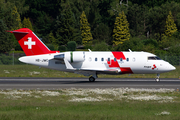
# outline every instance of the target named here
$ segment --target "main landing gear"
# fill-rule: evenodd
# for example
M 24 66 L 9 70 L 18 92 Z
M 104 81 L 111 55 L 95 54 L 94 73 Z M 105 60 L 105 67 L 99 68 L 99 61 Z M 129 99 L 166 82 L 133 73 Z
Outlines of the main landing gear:
M 91 74 L 89 78 L 89 82 L 94 82 L 96 78 L 98 78 L 97 74 L 98 73 L 95 72 L 91 73 Z
M 160 74 L 158 72 L 156 79 L 155 77 L 156 82 L 159 82 L 160 81 L 159 76 L 160 78 Z
M 96 79 L 92 76 L 90 77 L 89 78 L 89 82 L 94 82 L 95 80 Z

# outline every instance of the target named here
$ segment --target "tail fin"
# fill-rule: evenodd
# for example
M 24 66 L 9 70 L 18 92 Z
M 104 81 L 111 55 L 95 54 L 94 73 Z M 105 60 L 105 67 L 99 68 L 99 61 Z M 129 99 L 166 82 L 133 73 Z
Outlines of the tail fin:
M 26 56 L 38 55 L 45 54 L 56 53 L 60 51 L 52 51 L 37 37 L 30 29 L 26 28 L 22 28 L 20 29 L 11 31 L 7 31 L 13 33 L 18 41 L 24 52 L 25 52 Z

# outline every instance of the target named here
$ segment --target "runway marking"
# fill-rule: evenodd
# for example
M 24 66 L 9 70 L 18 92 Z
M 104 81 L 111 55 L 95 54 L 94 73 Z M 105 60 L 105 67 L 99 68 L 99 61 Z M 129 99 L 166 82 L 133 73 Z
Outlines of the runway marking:
M 49 89 L 55 90 L 53 89 L 72 88 L 88 88 L 86 89 L 93 88 L 144 88 L 153 89 L 153 88 L 157 89 L 164 88 L 171 88 L 176 89 L 180 88 L 180 80 L 178 79 L 164 79 L 159 82 L 149 79 L 145 79 L 139 78 L 141 79 L 134 78 L 136 79 L 128 78 L 124 78 L 119 79 L 115 78 L 116 79 L 110 78 L 104 78 L 106 79 L 101 78 L 94 82 L 90 82 L 85 78 L 49 78 L 51 79 L 45 78 L 0 78 L 0 89 L 46 89 L 50 90 Z
M 67 78 L 49 78 L 51 79 L 45 78 L 26 78 L 20 79 L 22 78 L 18 79 L 20 78 L 16 79 L 18 78 L 13 79 L 15 78 L 8 78 L 10 79 L 4 78 L 6 79 L 0 79 L 0 81 L 16 81 L 14 80 L 19 81 L 53 81 L 55 80 L 60 81 L 64 80 L 62 81 L 88 81 L 88 78 L 69 78 L 71 79 Z M 127 78 L 118 78 L 120 79 L 116 78 L 98 78 L 100 79 L 96 79 L 96 81 L 123 81 L 121 82 L 130 81 L 155 81 L 155 79 L 148 78 L 142 79 L 144 78 L 138 78 L 140 79 L 136 78 L 133 79 L 132 77 L 131 79 Z M 172 78 L 174 79 L 168 78 L 170 79 L 160 79 L 160 83 L 162 81 L 169 81 L 167 82 L 174 81 L 179 81 L 180 83 L 180 79 L 176 79 Z M 121 80 L 121 79 L 125 79 L 126 80 Z

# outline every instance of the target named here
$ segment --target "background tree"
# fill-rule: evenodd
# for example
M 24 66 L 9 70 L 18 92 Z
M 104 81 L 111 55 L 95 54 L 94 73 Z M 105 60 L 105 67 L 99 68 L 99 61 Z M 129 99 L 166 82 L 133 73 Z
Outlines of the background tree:
M 16 30 L 22 28 L 21 18 L 19 13 L 18 12 L 17 7 L 13 4 L 8 2 L 4 4 L 6 5 L 4 6 L 8 7 L 12 6 L 12 8 L 8 9 L 5 8 L 4 10 L 7 11 L 4 13 L 8 14 L 7 13 L 9 14 L 8 17 L 5 17 L 6 21 L 6 25 L 8 25 L 8 30 Z M 13 42 L 11 43 L 13 48 L 16 50 L 22 50 L 18 42 L 13 34 L 10 34 L 9 37 L 9 39 Z
M 109 10 L 111 10 L 111 6 L 112 8 L 111 4 L 113 0 L 101 0 L 99 3 L 98 7 L 99 11 L 99 13 L 101 16 L 101 22 L 105 24 L 106 25 L 107 25 L 112 28 L 111 26 L 113 26 L 114 22 L 114 17 L 112 14 L 111 16 Z
M 25 0 L 25 6 L 29 6 L 29 10 L 24 14 L 22 16 L 27 18 L 29 17 L 33 25 L 34 32 L 37 33 L 40 38 L 49 34 L 52 29 L 54 32 L 54 28 L 57 16 L 59 15 L 59 8 L 60 8 L 59 4 L 59 0 L 55 1 L 57 0 L 50 1 L 46 0 Z
M 19 13 L 19 20 L 23 21 L 24 17 L 30 19 L 33 25 L 33 29 L 37 36 L 42 39 L 45 44 L 50 44 L 59 49 L 63 48 L 64 52 L 68 41 L 76 41 L 77 44 L 82 45 L 82 39 L 80 27 L 83 27 L 79 19 L 82 14 L 82 10 L 86 14 L 87 20 L 89 23 L 88 25 L 92 34 L 91 37 L 93 47 L 98 43 L 105 42 L 109 50 L 128 50 L 129 48 L 135 51 L 148 51 L 160 54 L 170 53 L 170 49 L 163 50 L 165 48 L 169 48 L 176 47 L 180 42 L 180 36 L 179 31 L 177 31 L 170 37 L 165 34 L 166 29 L 166 18 L 171 10 L 173 18 L 178 30 L 180 30 L 180 0 L 172 0 L 174 1 L 166 0 L 150 0 L 152 1 L 144 0 L 145 1 L 139 0 L 56 0 L 52 1 L 44 0 L 0 0 L 0 19 L 2 19 L 4 24 L 7 28 L 7 30 L 18 29 L 14 27 L 16 27 L 15 16 L 12 15 L 12 12 L 15 5 L 17 9 L 15 13 Z M 117 46 L 112 46 L 113 42 L 113 32 L 115 20 L 118 15 L 119 11 L 123 11 L 127 16 L 127 20 L 129 24 L 129 31 L 131 35 L 130 40 L 127 40 Z M 9 39 L 14 42 L 12 48 L 15 48 L 17 50 L 21 50 L 19 45 L 13 34 L 9 34 Z M 158 42 L 158 47 L 153 44 L 146 44 L 149 40 Z M 85 48 L 91 48 L 92 46 L 86 44 Z M 55 43 L 59 46 L 55 46 L 54 42 Z
M 112 30 L 110 30 L 110 29 L 106 24 L 102 23 L 100 23 L 93 31 L 93 38 L 99 42 L 102 42 L 103 41 L 107 43 L 108 44 L 112 44 L 112 40 L 111 42 L 112 38 L 111 36 Z
M 164 27 L 166 24 L 166 19 L 169 13 L 169 11 L 172 11 L 172 15 L 173 15 L 175 19 L 174 19 L 178 26 L 179 29 L 180 27 L 178 23 L 178 20 L 180 23 L 178 16 L 177 16 L 180 11 L 180 7 L 179 6 L 180 4 L 173 1 L 171 2 L 166 2 L 163 4 L 162 5 L 150 8 L 148 14 L 147 12 L 148 16 L 148 31 L 150 32 L 150 36 L 151 36 L 158 41 L 161 41 L 162 37 L 162 33 L 163 35 L 165 31 L 165 27 Z
M 22 28 L 22 25 L 20 15 L 17 10 L 16 6 L 14 6 L 12 12 L 11 16 L 12 14 L 12 20 L 11 18 L 12 22 L 11 30 L 16 30 Z
M 89 13 L 87 17 L 88 20 L 91 28 L 94 28 L 101 23 L 102 23 L 102 15 L 101 17 L 100 12 L 98 6 L 100 1 L 94 0 L 93 1 L 92 3 L 91 1 Z
M 26 14 L 29 9 L 29 5 L 25 5 L 25 2 L 28 0 L 6 0 L 5 3 L 8 2 L 11 4 L 16 6 L 17 10 L 20 15 L 25 14 Z M 3 1 L 4 1 L 5 0 L 3 0 Z
M 76 34 L 78 30 L 75 28 L 75 24 L 72 9 L 71 11 L 71 7 L 69 3 L 65 4 L 65 3 L 61 5 L 62 9 L 62 11 L 60 8 L 60 13 L 56 22 L 56 28 L 57 28 L 56 32 L 56 36 L 58 40 L 59 44 L 60 45 L 64 45 L 68 43 L 70 41 L 76 41 L 76 36 L 77 38 L 78 34 Z
M 161 36 L 164 32 L 165 31 L 164 27 L 161 26 L 165 26 L 165 20 L 167 15 L 165 14 L 167 13 L 162 11 L 164 10 L 160 7 L 154 7 L 156 8 L 151 8 L 149 11 L 148 20 L 149 18 L 148 25 L 148 26 L 150 33 L 151 34 L 159 36 L 158 38 L 159 38 L 158 42 L 159 41 L 161 40 Z
M 126 14 L 128 10 L 128 4 L 129 6 L 128 1 L 129 0 L 112 0 L 111 4 L 110 2 L 111 8 L 109 11 L 110 14 L 113 15 L 117 15 L 118 17 L 118 14 L 122 11 L 124 11 Z
M 122 10 L 121 14 L 120 12 L 118 17 L 116 17 L 115 25 L 114 23 L 113 36 L 113 41 L 114 45 L 122 44 L 124 41 L 129 40 L 130 36 L 129 29 L 129 24 L 126 18 L 126 16 Z
M 9 38 L 9 33 L 6 32 L 7 28 L 5 24 L 1 18 L 0 21 L 0 53 L 2 53 L 9 52 L 12 48 L 13 43 L 12 42 Z
M 165 34 L 170 37 L 171 36 L 173 36 L 171 35 L 177 31 L 176 23 L 175 25 L 174 21 L 171 11 L 169 11 L 169 15 L 167 16 L 166 23 L 166 27 L 165 25 L 166 29 Z
M 77 46 L 75 41 L 70 41 L 67 43 L 67 47 L 68 51 L 75 51 L 76 50 L 76 46 Z
M 135 4 L 130 7 L 128 7 L 128 11 L 127 18 L 129 22 L 130 33 L 132 37 L 146 35 L 147 31 L 148 33 L 147 27 L 148 29 L 148 7 L 144 5 L 141 5 Z
M 98 42 L 100 43 L 96 43 L 92 49 L 94 51 L 109 51 L 108 46 L 105 42 Z
M 50 43 L 54 46 L 55 50 L 58 50 L 58 45 L 59 47 L 57 39 L 55 38 L 52 32 L 50 32 L 48 36 L 49 43 Z
M 165 34 L 162 34 L 161 41 L 159 41 L 159 45 L 161 49 L 166 49 L 166 48 L 174 46 L 174 45 L 172 44 L 177 43 L 178 45 L 177 40 L 174 35 L 177 31 L 177 28 L 175 23 L 174 22 L 173 15 L 172 17 L 172 13 L 173 12 L 169 11 L 169 14 L 166 19 L 166 23 L 165 27 L 166 31 L 165 29 Z
M 91 28 L 90 29 L 89 24 L 84 11 L 83 11 L 80 17 L 80 21 L 81 25 L 80 29 L 81 31 L 82 41 L 83 45 L 85 45 L 89 43 L 91 43 L 91 41 L 93 38 L 92 39 Z
M 24 19 L 22 23 L 22 27 L 24 28 L 28 28 L 33 31 L 32 25 L 30 20 L 29 19 L 29 18 L 24 17 Z

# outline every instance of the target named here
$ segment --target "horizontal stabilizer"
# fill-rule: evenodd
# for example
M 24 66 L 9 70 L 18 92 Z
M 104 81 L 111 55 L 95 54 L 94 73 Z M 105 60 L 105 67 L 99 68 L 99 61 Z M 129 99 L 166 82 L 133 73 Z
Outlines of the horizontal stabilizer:
M 17 31 L 9 31 L 9 30 L 6 32 L 15 33 L 21 33 L 28 34 L 29 32 Z

